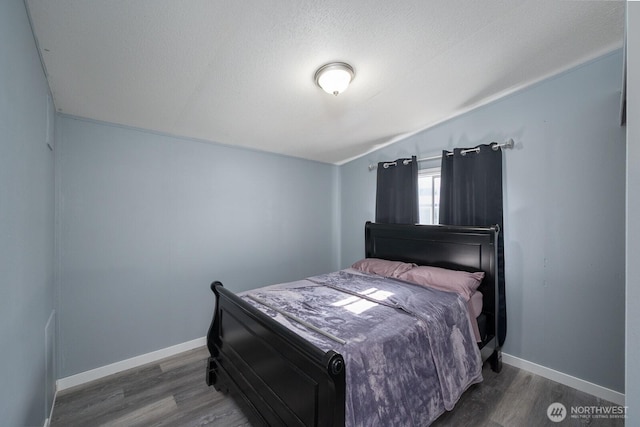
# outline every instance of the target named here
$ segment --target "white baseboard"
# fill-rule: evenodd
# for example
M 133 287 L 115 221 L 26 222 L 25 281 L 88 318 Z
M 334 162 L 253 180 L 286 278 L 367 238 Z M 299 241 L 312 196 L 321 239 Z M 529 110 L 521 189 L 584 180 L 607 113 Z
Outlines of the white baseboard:
M 183 352 L 206 345 L 206 336 L 186 342 L 101 367 L 60 379 L 56 383 L 56 392 L 80 385 L 129 369 L 138 367 Z M 557 382 L 611 402 L 620 405 L 625 405 L 625 395 L 615 391 L 529 361 L 504 353 L 502 359 L 504 363 Z M 44 423 L 46 427 L 49 420 Z
M 502 355 L 503 363 L 507 364 L 532 373 L 557 382 L 619 405 L 625 405 L 625 395 L 621 393 L 589 382 L 535 363 L 504 353 Z
M 61 391 L 120 372 L 129 369 L 138 367 L 148 363 L 152 363 L 164 358 L 183 352 L 206 345 L 206 337 L 202 337 L 183 343 L 138 356 L 77 374 L 57 380 L 57 391 Z

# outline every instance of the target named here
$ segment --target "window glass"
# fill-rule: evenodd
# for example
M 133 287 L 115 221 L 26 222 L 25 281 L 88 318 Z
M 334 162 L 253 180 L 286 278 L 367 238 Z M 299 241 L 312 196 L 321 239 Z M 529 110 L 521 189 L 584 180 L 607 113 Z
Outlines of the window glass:
M 422 224 L 439 224 L 439 219 L 438 213 L 439 209 L 440 183 L 440 168 L 433 168 L 420 170 L 418 176 L 419 204 L 419 222 Z

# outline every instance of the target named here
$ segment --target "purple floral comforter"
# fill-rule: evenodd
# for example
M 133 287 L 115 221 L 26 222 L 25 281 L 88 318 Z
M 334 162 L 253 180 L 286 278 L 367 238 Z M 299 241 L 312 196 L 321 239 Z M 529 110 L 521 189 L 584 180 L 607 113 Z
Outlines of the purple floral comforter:
M 345 413 L 347 426 L 427 426 L 446 410 L 451 410 L 465 390 L 471 385 L 482 381 L 482 364 L 480 355 L 470 324 L 465 301 L 456 294 L 436 290 L 347 269 L 294 282 L 266 287 L 241 294 L 242 298 L 325 351 L 333 349 L 344 356 L 346 367 L 346 402 Z M 267 307 L 277 308 L 330 334 L 332 339 Z

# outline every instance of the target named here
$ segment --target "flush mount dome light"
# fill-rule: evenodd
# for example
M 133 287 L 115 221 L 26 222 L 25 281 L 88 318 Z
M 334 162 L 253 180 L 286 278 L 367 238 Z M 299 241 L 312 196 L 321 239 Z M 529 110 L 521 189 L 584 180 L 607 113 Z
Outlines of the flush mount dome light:
M 341 62 L 335 62 L 324 65 L 319 68 L 315 74 L 315 83 L 326 92 L 336 96 L 346 90 L 348 86 L 355 76 L 354 69 L 348 64 Z

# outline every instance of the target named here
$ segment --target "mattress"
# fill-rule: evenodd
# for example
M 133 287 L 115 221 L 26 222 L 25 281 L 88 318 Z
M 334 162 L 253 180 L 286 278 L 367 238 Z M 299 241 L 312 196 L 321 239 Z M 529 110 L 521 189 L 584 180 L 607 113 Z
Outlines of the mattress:
M 335 350 L 345 358 L 346 375 L 345 424 L 351 426 L 385 426 L 390 425 L 427 426 L 446 410 L 451 410 L 461 395 L 469 386 L 482 380 L 482 363 L 468 314 L 468 303 L 458 295 L 364 273 L 357 273 L 349 269 L 285 284 L 277 285 L 246 292 L 240 295 L 243 299 L 324 351 Z

